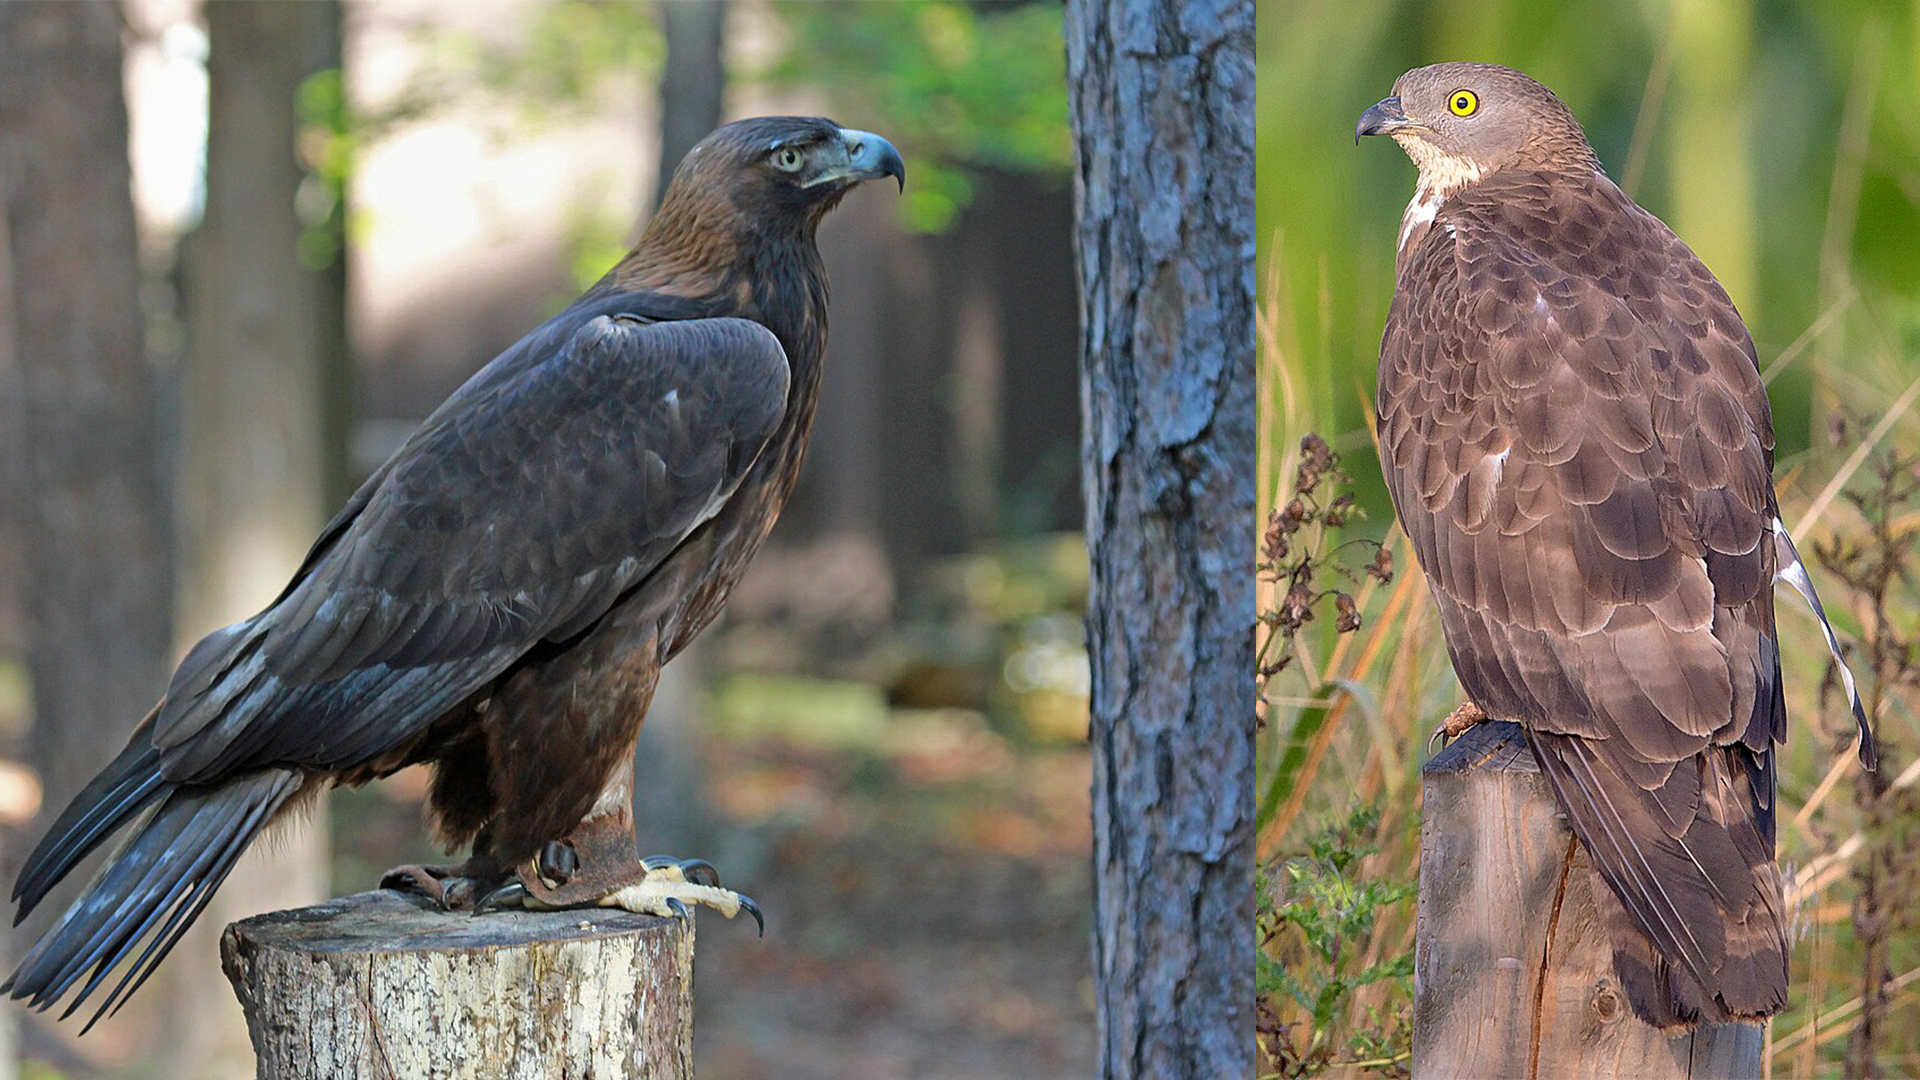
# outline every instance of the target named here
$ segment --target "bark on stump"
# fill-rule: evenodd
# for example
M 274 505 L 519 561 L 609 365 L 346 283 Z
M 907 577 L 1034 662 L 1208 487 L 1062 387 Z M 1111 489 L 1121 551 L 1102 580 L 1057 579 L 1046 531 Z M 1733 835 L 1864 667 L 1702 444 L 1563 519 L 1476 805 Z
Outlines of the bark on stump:
M 450 915 L 400 893 L 376 890 L 297 910 L 268 913 L 226 927 L 221 943 L 222 964 L 241 1002 L 258 1060 L 258 1080 L 426 1080 L 534 1080 L 692 1080 L 692 925 L 606 909 Z
M 1594 907 L 1592 889 L 1604 888 L 1571 832 L 1517 724 L 1484 721 L 1429 761 L 1423 770 L 1424 803 L 1417 916 L 1412 1076 L 1417 1080 L 1457 1078 L 1634 1078 L 1638 1080 L 1747 1080 L 1761 1076 L 1762 1028 L 1746 1025 L 1711 1025 L 1670 1037 L 1634 1017 L 1614 976 L 1610 947 Z

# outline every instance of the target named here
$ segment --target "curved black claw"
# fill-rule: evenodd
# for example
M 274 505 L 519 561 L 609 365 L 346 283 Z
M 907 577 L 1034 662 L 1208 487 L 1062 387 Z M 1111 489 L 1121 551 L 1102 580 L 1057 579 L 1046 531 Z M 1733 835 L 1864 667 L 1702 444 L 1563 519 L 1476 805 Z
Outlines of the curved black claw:
M 759 937 L 764 938 L 765 924 L 763 914 L 759 906 L 753 900 L 740 894 L 739 901 L 741 908 L 751 915 L 756 923 Z
M 1427 752 L 1430 758 L 1434 756 L 1436 743 L 1440 744 L 1442 750 L 1451 741 L 1444 722 L 1433 730 L 1427 742 Z
M 671 867 L 678 868 L 686 881 L 695 884 L 718 887 L 722 884 L 716 867 L 710 862 L 701 858 L 683 859 L 662 855 L 647 856 L 641 860 L 643 866 L 650 870 L 656 870 Z
M 676 897 L 667 897 L 664 904 L 673 912 L 675 916 L 683 925 L 691 924 L 691 913 L 684 903 Z
M 527 895 L 526 887 L 517 881 L 510 881 L 483 895 L 473 908 L 475 914 L 498 910 L 521 907 Z
M 691 883 L 708 886 L 719 887 L 722 883 L 716 867 L 706 860 L 697 858 L 683 861 L 679 863 L 683 876 Z

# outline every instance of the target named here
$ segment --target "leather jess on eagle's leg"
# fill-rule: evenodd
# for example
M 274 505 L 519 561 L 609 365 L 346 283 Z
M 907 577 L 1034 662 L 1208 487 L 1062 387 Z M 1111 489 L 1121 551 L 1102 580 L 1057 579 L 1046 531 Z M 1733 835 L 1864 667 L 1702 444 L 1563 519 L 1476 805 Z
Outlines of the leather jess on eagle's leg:
M 198 642 L 125 748 L 67 807 L 26 861 L 13 891 L 23 915 L 116 831 L 132 832 L 84 893 L 22 960 L 4 989 L 42 1009 L 70 995 L 75 1008 L 121 970 L 95 1018 L 135 991 L 199 914 L 249 843 L 320 787 L 360 784 L 418 763 L 433 768 L 428 803 L 438 835 L 452 848 L 471 843 L 473 857 L 455 867 L 400 867 L 386 879 L 451 906 L 608 904 L 656 914 L 683 914 L 690 904 L 760 914 L 700 859 L 638 858 L 629 811 L 632 754 L 660 668 L 713 620 L 792 493 L 813 422 L 827 339 L 827 277 L 815 240 L 819 221 L 863 180 L 905 177 L 901 156 L 884 138 L 813 117 L 767 117 L 727 124 L 688 152 L 635 248 L 577 301 L 479 369 L 371 476 L 321 534 L 286 589 L 264 612 Z
M 1615 971 L 1636 1014 L 1660 1027 L 1765 1019 L 1787 1002 L 1788 908 L 1774 852 L 1776 747 L 1787 734 L 1771 585 L 1778 575 L 1814 599 L 1812 584 L 1781 523 L 1771 478 L 1773 432 L 1753 344 L 1730 298 L 1691 250 L 1608 179 L 1572 112 L 1539 82 L 1499 65 L 1447 63 L 1408 71 L 1360 120 L 1355 136 L 1391 136 L 1419 167 L 1418 189 L 1400 219 L 1395 291 L 1381 345 L 1377 410 L 1382 469 L 1398 516 L 1429 582 L 1453 665 L 1470 702 L 1445 728 L 1482 716 L 1517 721 L 1604 886 Z M 1873 767 L 1872 734 L 1829 628 L 1859 732 L 1861 761 Z

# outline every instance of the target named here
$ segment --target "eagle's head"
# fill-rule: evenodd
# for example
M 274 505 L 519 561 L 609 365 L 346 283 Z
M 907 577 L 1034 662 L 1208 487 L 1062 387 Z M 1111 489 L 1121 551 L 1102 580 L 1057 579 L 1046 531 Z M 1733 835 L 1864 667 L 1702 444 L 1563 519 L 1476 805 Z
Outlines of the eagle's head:
M 905 166 L 900 154 L 888 140 L 872 133 L 842 127 L 823 117 L 759 117 L 725 124 L 699 142 L 680 163 L 663 198 L 659 216 L 669 218 L 685 215 L 703 219 L 709 227 L 730 220 L 776 231 L 792 225 L 809 229 L 854 186 L 863 181 L 891 176 L 904 188 Z
M 1521 72 L 1500 65 L 1456 62 L 1431 65 L 1406 72 L 1394 83 L 1393 94 L 1363 112 L 1354 137 L 1381 134 L 1392 136 L 1415 162 L 1428 186 L 1455 187 L 1501 168 L 1518 165 L 1540 168 L 1597 167 L 1597 161 L 1573 113 L 1548 88 Z

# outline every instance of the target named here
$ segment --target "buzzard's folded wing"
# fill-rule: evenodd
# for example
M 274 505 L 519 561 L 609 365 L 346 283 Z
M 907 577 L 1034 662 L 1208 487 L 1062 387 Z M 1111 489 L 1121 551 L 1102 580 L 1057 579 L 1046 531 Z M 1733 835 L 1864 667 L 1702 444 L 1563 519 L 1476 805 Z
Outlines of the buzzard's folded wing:
M 1773 842 L 1773 744 L 1786 736 L 1770 589 L 1775 567 L 1770 421 L 1749 338 L 1726 295 L 1683 244 L 1604 181 L 1578 188 L 1536 176 L 1496 174 L 1453 200 L 1407 261 L 1382 348 L 1380 440 L 1394 502 L 1437 598 L 1453 662 L 1468 694 L 1492 716 L 1522 720 L 1574 826 L 1631 919 L 1680 973 L 1661 1023 L 1681 1023 L 1689 1013 L 1763 1015 L 1778 1009 L 1785 991 L 1785 927 Z

